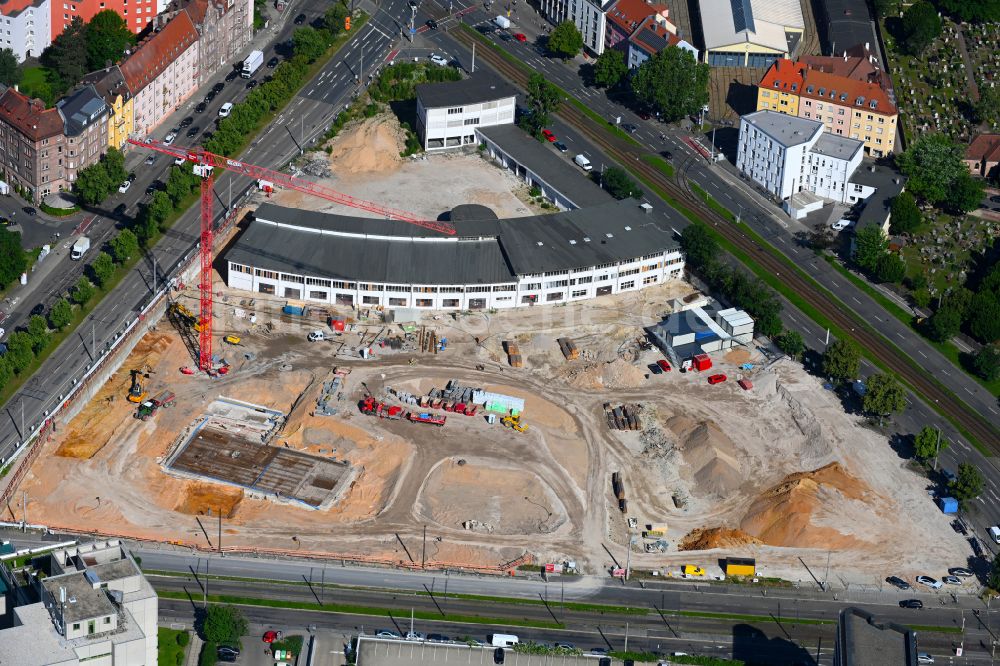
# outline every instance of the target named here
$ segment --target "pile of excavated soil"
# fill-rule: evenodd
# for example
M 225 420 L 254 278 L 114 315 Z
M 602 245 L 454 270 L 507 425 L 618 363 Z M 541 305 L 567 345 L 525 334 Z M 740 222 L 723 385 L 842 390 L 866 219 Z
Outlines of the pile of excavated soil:
M 724 548 L 736 548 L 751 545 L 762 544 L 761 540 L 740 530 L 719 527 L 710 529 L 700 528 L 694 529 L 683 538 L 678 545 L 678 550 L 682 551 L 719 549 Z
M 695 422 L 681 415 L 676 415 L 667 420 L 666 425 L 677 437 L 680 443 L 678 447 L 691 480 L 691 493 L 697 496 L 706 496 L 711 495 L 726 496 L 736 491 L 744 482 L 739 459 L 739 452 L 730 438 L 712 421 Z
M 835 462 L 813 471 L 790 474 L 778 484 L 760 494 L 750 507 L 740 522 L 741 529 L 769 545 L 792 547 L 816 547 L 839 549 L 864 545 L 864 541 L 853 535 L 844 533 L 832 527 L 817 525 L 818 521 L 829 515 L 852 516 L 852 521 L 837 521 L 838 526 L 842 528 L 858 519 L 867 523 L 884 518 L 872 507 L 885 505 L 885 500 L 872 491 L 868 485 L 851 474 L 839 463 Z
M 395 170 L 403 161 L 399 154 L 405 149 L 405 136 L 395 117 L 390 114 L 385 114 L 366 119 L 340 132 L 330 143 L 331 151 L 329 160 L 335 175 L 344 174 L 382 173 Z
M 612 389 L 633 388 L 641 385 L 645 379 L 645 374 L 643 370 L 621 359 L 616 359 L 606 363 L 590 365 L 570 372 L 568 378 L 569 384 L 575 388 L 588 389 Z

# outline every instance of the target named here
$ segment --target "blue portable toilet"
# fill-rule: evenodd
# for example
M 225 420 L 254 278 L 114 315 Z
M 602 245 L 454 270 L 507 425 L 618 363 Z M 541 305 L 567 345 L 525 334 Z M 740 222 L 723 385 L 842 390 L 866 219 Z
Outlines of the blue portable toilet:
M 952 497 L 942 497 L 938 500 L 941 508 L 944 514 L 956 514 L 958 511 L 958 500 Z

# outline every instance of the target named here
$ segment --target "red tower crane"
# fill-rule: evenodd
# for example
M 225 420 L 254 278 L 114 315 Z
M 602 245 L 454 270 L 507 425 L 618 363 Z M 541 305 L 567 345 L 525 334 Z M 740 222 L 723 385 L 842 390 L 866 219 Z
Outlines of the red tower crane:
M 195 172 L 201 176 L 201 218 L 200 241 L 201 277 L 200 284 L 199 370 L 211 371 L 213 322 L 212 302 L 213 202 L 213 170 L 217 168 L 246 176 L 256 181 L 263 190 L 263 183 L 280 186 L 322 198 L 340 204 L 378 214 L 387 219 L 398 220 L 447 235 L 455 235 L 456 229 L 447 223 L 419 219 L 411 213 L 356 198 L 310 181 L 246 162 L 225 157 L 197 148 L 186 148 L 169 145 L 154 139 L 128 139 L 129 143 L 191 162 L 196 165 Z

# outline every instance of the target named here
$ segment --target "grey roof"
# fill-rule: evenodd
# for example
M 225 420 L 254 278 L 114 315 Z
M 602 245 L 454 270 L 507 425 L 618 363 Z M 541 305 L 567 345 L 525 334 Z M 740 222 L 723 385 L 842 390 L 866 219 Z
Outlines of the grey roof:
M 854 155 L 863 150 L 864 145 L 861 141 L 842 136 L 824 132 L 817 141 L 812 148 L 812 152 L 846 161 L 851 159 Z
M 636 200 L 611 201 L 602 205 L 547 215 L 499 220 L 455 220 L 456 237 L 404 223 L 371 218 L 361 218 L 292 209 L 264 203 L 257 211 L 254 220 L 226 253 L 225 260 L 266 269 L 335 279 L 408 284 L 477 284 L 511 282 L 517 275 L 585 268 L 679 248 L 671 227 L 685 224 L 679 213 L 670 208 L 646 212 Z
M 42 583 L 55 602 L 60 603 L 60 590 L 65 588 L 66 602 L 63 608 L 63 615 L 65 622 L 70 623 L 115 614 L 115 609 L 104 589 L 94 587 L 87 579 L 85 572 L 76 572 L 47 578 Z
M 378 639 L 362 636 L 358 643 L 357 666 L 425 666 L 429 664 L 462 664 L 466 666 L 492 666 L 494 662 L 494 646 L 471 646 L 465 643 L 450 643 L 420 642 L 386 639 Z M 592 656 L 562 655 L 519 653 L 506 650 L 506 664 L 521 666 L 597 666 L 599 660 Z M 622 666 L 623 662 L 617 659 L 611 659 L 612 666 Z
M 822 123 L 810 119 L 800 118 L 777 112 L 764 110 L 751 113 L 740 117 L 747 123 L 760 130 L 785 147 L 795 146 L 806 142 L 817 132 L 822 130 Z
M 837 55 L 855 46 L 869 43 L 882 60 L 875 34 L 874 25 L 866 0 L 822 0 L 821 4 L 824 16 L 817 18 L 823 44 L 822 53 L 826 55 Z M 880 63 L 883 68 L 885 63 Z
M 416 89 L 417 97 L 424 108 L 434 108 L 458 106 L 502 99 L 516 96 L 517 92 L 512 86 L 498 76 L 487 70 L 480 70 L 459 81 L 417 84 Z
M 88 74 L 81 81 L 86 84 L 93 84 L 98 93 L 102 96 L 109 105 L 114 103 L 116 97 L 120 95 L 124 101 L 130 100 L 131 95 L 120 69 L 117 64 Z
M 892 199 L 900 193 L 905 188 L 905 176 L 887 166 L 865 163 L 850 177 L 850 182 L 875 187 L 876 191 L 866 199 L 864 207 L 855 226 L 855 231 L 871 225 L 883 226 L 890 213 Z
M 848 607 L 841 611 L 838 624 L 836 649 L 840 658 L 836 662 L 845 666 L 915 666 L 917 662 L 916 634 L 909 629 L 894 623 L 879 623 L 872 614 L 854 607 Z
M 60 101 L 57 106 L 64 123 L 66 136 L 76 136 L 83 132 L 86 128 L 99 120 L 101 116 L 108 112 L 108 106 L 93 85 L 84 85 L 68 97 Z
M 598 205 L 612 200 L 611 196 L 595 183 L 581 170 L 559 155 L 547 142 L 544 144 L 531 137 L 513 123 L 489 127 L 478 128 L 478 132 L 497 144 L 515 161 L 529 169 L 545 182 L 579 207 Z
M 100 582 L 109 582 L 139 575 L 140 573 L 132 561 L 127 558 L 126 558 L 98 564 L 88 565 L 87 570 L 96 576 Z

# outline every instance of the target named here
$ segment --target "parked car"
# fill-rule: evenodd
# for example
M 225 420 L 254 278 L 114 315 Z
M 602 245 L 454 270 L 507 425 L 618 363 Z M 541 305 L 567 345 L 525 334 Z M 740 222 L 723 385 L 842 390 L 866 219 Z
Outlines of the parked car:
M 671 367 L 666 360 L 660 359 L 655 363 L 665 372 L 671 372 Z
M 953 530 L 962 535 L 967 536 L 968 532 L 963 522 L 959 519 L 956 519 L 951 522 L 951 526 Z
M 948 569 L 948 574 L 954 576 L 965 578 L 974 576 L 974 572 L 966 568 L 962 567 L 954 567 Z
M 621 125 L 621 129 L 633 135 L 637 130 L 637 126 L 631 123 L 626 123 Z
M 643 120 L 650 120 L 651 116 L 647 111 L 641 111 L 636 114 Z
M 904 580 L 896 576 L 890 576 L 886 578 L 886 582 L 901 590 L 907 590 L 911 589 L 910 584 Z
M 218 114 L 219 117 L 224 118 L 229 116 L 234 105 L 228 101 L 220 107 Z
M 313 342 L 316 341 L 322 341 L 326 339 L 324 332 L 320 330 L 316 330 L 309 333 L 307 337 L 309 341 Z
M 216 95 L 217 94 L 213 91 L 209 91 L 206 95 L 204 99 L 205 104 L 211 103 L 214 99 Z
M 514 33 L 512 37 L 518 41 L 523 43 L 527 41 L 527 37 L 522 33 Z
M 505 652 L 503 647 L 497 647 L 494 651 L 494 664 L 501 665 L 505 663 Z
M 195 108 L 195 112 L 198 113 L 202 113 L 206 110 L 207 106 L 208 105 L 204 102 L 200 102 Z
M 184 165 L 186 161 L 187 161 L 185 157 L 176 157 L 174 161 L 174 165 L 179 166 L 180 166 Z
M 392 630 L 379 630 L 376 634 L 376 638 L 386 638 L 399 639 L 403 637 L 397 632 Z
M 185 128 L 191 125 L 194 121 L 193 117 L 189 116 L 190 117 L 185 117 L 180 123 L 180 128 Z
M 266 643 L 270 644 L 280 639 L 280 632 L 272 631 L 266 631 L 263 635 L 262 640 Z
M 147 187 L 146 192 L 147 195 L 153 194 L 156 191 L 165 188 L 161 180 L 155 180 Z
M 721 374 L 717 374 L 709 376 L 707 382 L 712 385 L 718 384 L 727 381 L 727 375 L 719 373 Z
M 295 25 L 300 25 L 304 24 L 307 18 L 305 14 L 299 14 L 299 15 L 295 17 L 294 22 Z
M 448 66 L 448 59 L 440 55 L 432 53 L 429 57 L 430 61 L 435 64 L 439 66 Z
M 225 82 L 227 83 L 231 82 L 240 76 L 240 72 L 235 69 L 228 74 L 227 74 L 225 78 Z
M 173 132 L 169 132 L 164 139 L 164 144 L 169 145 L 173 143 L 176 138 L 176 134 Z
M 916 599 L 907 599 L 899 602 L 899 606 L 902 608 L 917 609 L 923 609 L 923 601 Z
M 143 162 L 147 165 L 151 165 L 155 164 L 156 161 L 158 156 L 154 154 L 150 154 Z
M 239 648 L 234 647 L 225 645 L 221 645 L 217 647 L 217 652 L 220 657 L 224 654 L 230 654 L 234 656 L 239 656 L 240 652 Z
M 928 653 L 922 652 L 917 654 L 917 664 L 933 664 L 935 661 L 933 656 Z
M 924 585 L 932 589 L 939 589 L 943 584 L 932 577 L 924 575 L 920 575 L 915 578 L 916 582 Z
M 223 91 L 225 86 L 226 85 L 222 82 L 218 82 L 213 86 L 212 91 L 213 93 L 217 94 Z
M 846 229 L 853 223 L 849 220 L 845 219 L 841 219 L 836 222 L 830 225 L 832 230 L 838 232 Z
M 962 581 L 959 577 L 951 575 L 942 577 L 942 583 L 953 585 L 961 585 Z
M 29 216 L 35 216 L 37 212 L 35 208 L 28 206 L 27 206 L 22 209 L 25 214 Z
M 256 79 L 252 79 L 247 82 L 246 87 L 247 90 L 251 90 L 253 89 L 258 85 L 258 81 Z
M 448 636 L 436 633 L 432 633 L 427 635 L 427 640 L 434 642 L 447 642 L 451 639 Z
M 118 188 L 119 193 L 125 194 L 130 188 L 132 183 L 128 180 L 125 180 Z
M 568 147 L 563 143 L 559 141 L 555 141 L 553 144 L 556 149 L 564 153 L 568 151 Z
M 422 641 L 426 640 L 426 635 L 421 632 L 409 631 L 411 632 L 407 632 L 405 636 L 406 640 L 415 641 Z
M 438 25 L 437 21 L 432 18 L 426 21 L 426 24 L 428 28 L 433 29 L 437 29 Z
M 186 134 L 186 136 L 190 138 L 195 136 L 199 133 L 201 128 L 200 127 L 196 125 L 191 127 Z
M 541 132 L 544 138 L 549 142 L 554 143 L 557 139 L 556 135 L 552 131 L 544 128 Z
M 510 33 L 505 32 L 501 32 L 499 36 L 502 41 L 510 41 L 514 38 L 513 37 Z
M 651 373 L 655 375 L 659 375 L 663 373 L 663 370 L 656 364 L 654 363 L 647 366 Z
M 267 68 L 273 69 L 278 65 L 280 61 L 278 57 L 276 56 L 270 59 L 267 64 Z
M 116 217 L 123 217 L 127 210 L 128 206 L 124 203 L 120 204 L 114 209 L 113 214 Z

